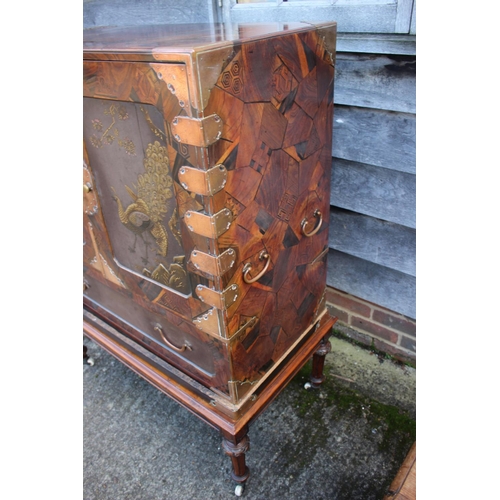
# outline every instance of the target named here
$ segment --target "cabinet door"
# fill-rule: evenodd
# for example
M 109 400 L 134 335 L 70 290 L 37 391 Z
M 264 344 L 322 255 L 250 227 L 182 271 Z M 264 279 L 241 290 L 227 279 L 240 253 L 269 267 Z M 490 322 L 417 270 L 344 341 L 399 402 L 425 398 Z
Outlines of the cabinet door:
M 174 183 L 167 138 L 161 114 L 153 105 L 92 98 L 84 98 L 84 136 L 108 234 L 116 262 L 124 269 L 185 295 L 190 294 L 191 288 L 187 275 Z
M 145 63 L 90 61 L 84 64 L 83 132 L 92 197 L 96 196 L 98 208 L 87 215 L 90 235 L 88 245 L 93 247 L 96 260 L 101 259 L 113 268 L 113 274 L 102 274 L 101 279 L 116 276 L 121 288 L 136 296 L 151 309 L 166 308 L 190 320 L 208 308 L 193 296 L 192 291 L 200 282 L 199 277 L 188 271 L 187 261 L 193 248 L 204 244 L 194 240 L 183 219 L 186 210 L 201 210 L 203 201 L 185 190 L 178 179 L 178 171 L 183 166 L 188 166 L 196 152 L 189 146 L 182 145 L 172 138 L 171 123 L 176 118 L 190 113 L 187 81 L 181 82 L 185 72 L 182 64 L 162 64 L 153 66 Z M 176 75 L 176 92 L 164 82 L 171 75 Z M 93 265 L 94 259 L 87 262 L 89 271 L 94 273 L 104 266 Z M 162 73 L 162 82 L 157 72 Z

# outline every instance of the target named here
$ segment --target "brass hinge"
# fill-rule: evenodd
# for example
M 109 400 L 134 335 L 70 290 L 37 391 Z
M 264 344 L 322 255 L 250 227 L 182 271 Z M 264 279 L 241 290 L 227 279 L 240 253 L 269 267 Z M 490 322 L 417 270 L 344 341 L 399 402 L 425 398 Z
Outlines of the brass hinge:
M 163 63 L 150 63 L 150 65 L 156 73 L 158 79 L 163 80 L 167 85 L 168 90 L 177 98 L 181 107 L 187 110 L 189 109 L 189 88 L 187 80 L 186 68 L 185 64 Z
M 217 256 L 214 256 L 197 250 L 193 250 L 190 257 L 190 261 L 196 269 L 203 273 L 210 275 L 214 277 L 223 275 L 232 268 L 236 260 L 236 250 L 229 248 L 221 254 Z
M 228 230 L 233 219 L 233 215 L 230 209 L 225 208 L 212 216 L 190 210 L 185 213 L 185 221 L 189 230 L 197 234 L 213 239 L 215 239 Z
M 233 284 L 221 292 L 214 290 L 203 285 L 199 284 L 196 288 L 196 293 L 201 301 L 214 307 L 220 310 L 226 310 L 237 300 L 239 293 L 239 288 L 237 284 Z
M 216 308 L 213 308 L 192 320 L 197 328 L 210 335 L 218 337 L 222 337 L 223 331 L 222 331 L 219 319 L 219 314 Z
M 206 171 L 186 166 L 182 166 L 179 171 L 179 179 L 182 186 L 188 191 L 205 196 L 212 196 L 224 188 L 227 180 L 227 171 L 224 165 L 220 164 Z
M 222 120 L 218 115 L 214 114 L 207 117 L 200 119 L 183 116 L 176 116 L 171 123 L 171 129 L 174 137 L 177 142 L 200 147 L 206 147 L 219 140 L 222 134 Z

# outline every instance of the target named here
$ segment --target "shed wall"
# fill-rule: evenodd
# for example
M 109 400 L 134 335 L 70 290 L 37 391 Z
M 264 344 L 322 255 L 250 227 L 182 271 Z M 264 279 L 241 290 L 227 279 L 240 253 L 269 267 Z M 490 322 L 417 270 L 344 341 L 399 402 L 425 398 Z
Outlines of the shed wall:
M 384 350 L 415 359 L 416 277 L 416 46 L 415 0 L 408 0 L 350 2 L 318 0 L 309 1 L 306 9 L 301 1 L 238 5 L 235 0 L 224 0 L 221 8 L 217 0 L 84 0 L 84 28 L 102 25 L 126 25 L 156 23 L 178 23 L 226 21 L 242 22 L 331 21 L 338 21 L 337 57 L 335 81 L 330 234 L 330 250 L 328 262 L 328 282 L 331 297 L 353 296 L 354 310 L 363 302 L 372 311 L 368 317 L 373 318 L 379 309 L 391 318 L 391 335 L 381 335 L 383 323 L 373 320 L 374 329 L 356 320 L 356 314 L 334 303 L 334 307 L 341 320 L 345 315 L 345 324 L 367 334 Z M 398 324 L 412 324 L 413 332 L 399 331 Z M 367 15 L 367 2 L 373 15 Z

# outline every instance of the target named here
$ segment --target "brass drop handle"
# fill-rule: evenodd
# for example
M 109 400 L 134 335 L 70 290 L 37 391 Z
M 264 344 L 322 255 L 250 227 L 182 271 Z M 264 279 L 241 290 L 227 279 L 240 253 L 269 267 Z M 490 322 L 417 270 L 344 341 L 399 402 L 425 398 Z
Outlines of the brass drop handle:
M 259 260 L 267 259 L 266 263 L 264 267 L 260 273 L 256 276 L 252 278 L 248 275 L 251 270 L 252 268 L 251 262 L 246 264 L 243 269 L 243 278 L 246 283 L 249 284 L 253 283 L 259 280 L 266 272 L 270 264 L 270 256 L 264 249 L 259 255 Z
M 92 187 L 90 183 L 85 183 L 83 186 L 83 190 L 84 194 L 88 194 L 91 190 L 92 192 Z
M 310 237 L 317 233 L 319 230 L 322 224 L 323 220 L 321 212 L 319 210 L 315 210 L 314 215 L 314 216 L 319 219 L 314 229 L 310 232 L 306 232 L 306 227 L 308 223 L 306 218 L 304 218 L 301 224 L 301 228 L 302 232 L 306 237 Z
M 158 324 L 154 326 L 154 330 L 158 332 L 159 332 L 160 335 L 162 339 L 169 347 L 178 352 L 184 352 L 187 348 L 187 350 L 192 351 L 192 348 L 186 341 L 183 346 L 179 348 L 173 344 L 168 340 L 163 332 L 161 325 Z

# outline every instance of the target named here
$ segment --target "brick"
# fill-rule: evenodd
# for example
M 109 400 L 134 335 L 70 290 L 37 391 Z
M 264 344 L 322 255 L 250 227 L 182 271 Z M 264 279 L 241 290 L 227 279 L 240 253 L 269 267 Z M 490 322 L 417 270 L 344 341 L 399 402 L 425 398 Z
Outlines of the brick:
M 334 325 L 334 330 L 340 333 L 346 337 L 368 346 L 372 346 L 373 339 L 370 335 L 361 333 L 351 328 L 344 324 L 343 325 L 340 321 Z
M 374 339 L 374 345 L 376 349 L 391 355 L 397 359 L 404 362 L 410 362 L 415 365 L 416 358 L 416 354 L 411 352 L 404 351 L 396 346 L 383 341 L 382 340 Z
M 341 321 L 345 323 L 349 322 L 348 321 L 348 313 L 343 310 L 337 308 L 329 303 L 327 303 L 327 308 L 330 314 L 336 317 Z
M 351 316 L 350 322 L 350 326 L 356 329 L 360 329 L 364 331 L 374 335 L 382 338 L 394 344 L 397 344 L 399 337 L 398 333 L 387 329 L 384 327 L 373 323 L 363 318 L 360 318 L 355 316 Z
M 344 293 L 332 288 L 327 287 L 326 295 L 326 299 L 329 303 L 347 311 L 353 313 L 369 318 L 371 314 L 371 307 L 363 303 L 353 299 L 351 295 Z
M 401 339 L 400 345 L 406 349 L 413 352 L 416 352 L 416 341 L 414 338 L 402 336 Z
M 415 322 L 390 312 L 377 309 L 374 309 L 372 318 L 373 320 L 386 326 L 408 335 L 416 336 L 416 324 Z

